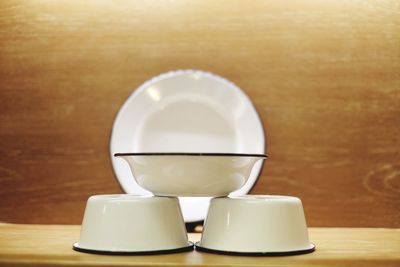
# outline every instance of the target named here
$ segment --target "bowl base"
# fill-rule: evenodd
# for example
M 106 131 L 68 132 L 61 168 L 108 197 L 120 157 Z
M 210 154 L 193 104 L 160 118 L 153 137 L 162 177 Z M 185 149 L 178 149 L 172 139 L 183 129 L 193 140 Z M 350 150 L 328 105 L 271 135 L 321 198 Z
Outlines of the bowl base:
M 159 250 L 145 251 L 113 251 L 101 250 L 91 249 L 79 247 L 78 243 L 73 244 L 73 250 L 80 252 L 88 253 L 92 254 L 109 255 L 152 255 L 167 254 L 184 252 L 193 251 L 194 247 L 193 243 L 189 242 L 188 246 L 172 249 Z
M 270 252 L 272 251 L 264 252 L 249 252 L 229 251 L 219 250 L 202 247 L 198 241 L 195 245 L 195 251 L 210 253 L 223 255 L 242 256 L 258 256 L 256 257 L 263 256 L 287 256 L 305 254 L 310 253 L 315 251 L 315 246 L 314 244 L 310 244 L 311 247 L 307 249 L 298 250 L 292 251 L 288 251 Z

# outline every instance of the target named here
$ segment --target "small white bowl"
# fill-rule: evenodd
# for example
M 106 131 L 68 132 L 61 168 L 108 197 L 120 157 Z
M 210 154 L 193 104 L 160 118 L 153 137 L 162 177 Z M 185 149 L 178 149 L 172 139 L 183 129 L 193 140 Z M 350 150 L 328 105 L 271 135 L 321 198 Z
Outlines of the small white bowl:
M 211 200 L 209 211 L 206 219 L 202 236 L 201 241 L 196 244 L 196 250 L 201 251 L 222 254 L 245 255 L 290 255 L 306 253 L 314 251 L 315 246 L 309 242 L 308 231 L 301 201 L 299 198 L 286 196 L 267 196 L 245 195 L 247 196 L 216 198 Z
M 114 156 L 120 157 L 127 161 L 131 169 L 133 175 L 140 186 L 156 195 L 163 196 L 225 196 L 234 191 L 240 188 L 245 184 L 249 177 L 254 164 L 259 160 L 265 159 L 267 155 L 261 154 L 243 154 L 221 153 L 118 153 Z
M 83 220 L 79 242 L 75 243 L 73 247 L 77 251 L 102 254 L 156 254 L 188 251 L 193 249 L 193 244 L 188 241 L 185 226 L 180 209 L 178 199 L 170 197 L 162 197 L 127 195 L 122 194 L 120 195 L 101 195 L 93 196 L 88 199 Z

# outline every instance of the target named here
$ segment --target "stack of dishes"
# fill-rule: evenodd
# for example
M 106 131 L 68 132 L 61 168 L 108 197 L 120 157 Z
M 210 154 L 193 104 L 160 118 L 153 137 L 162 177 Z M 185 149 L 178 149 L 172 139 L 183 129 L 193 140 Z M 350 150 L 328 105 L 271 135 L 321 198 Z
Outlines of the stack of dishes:
M 187 153 L 205 152 L 210 153 L 219 153 L 264 154 L 266 147 L 262 122 L 250 99 L 238 86 L 223 78 L 207 72 L 192 70 L 180 70 L 159 75 L 147 81 L 137 88 L 121 107 L 114 121 L 110 144 L 111 160 L 117 178 L 125 192 L 129 194 L 152 195 L 149 191 L 142 188 L 137 182 L 138 178 L 133 176 L 128 165 L 113 155 L 117 153 L 124 152 L 168 153 L 172 152 Z M 203 221 L 206 216 L 210 199 L 207 195 L 202 197 L 198 195 L 183 196 L 179 198 L 185 222 Z M 242 187 L 230 195 L 243 195 L 250 191 L 262 169 L 262 161 L 258 161 L 255 165 L 247 181 Z
M 166 73 L 147 81 L 132 94 L 121 108 L 114 123 L 111 139 L 112 162 L 117 178 L 128 195 L 107 195 L 91 197 L 87 203 L 79 242 L 73 246 L 78 251 L 112 254 L 150 254 L 179 252 L 193 249 L 193 244 L 188 241 L 184 222 L 193 222 L 205 220 L 204 230 L 201 241 L 196 244 L 196 249 L 205 252 L 240 255 L 264 255 L 297 254 L 314 251 L 314 246 L 309 242 L 306 223 L 301 202 L 298 198 L 281 196 L 254 196 L 246 195 L 256 181 L 266 157 L 264 133 L 261 121 L 249 98 L 234 84 L 213 74 L 201 71 L 187 70 Z

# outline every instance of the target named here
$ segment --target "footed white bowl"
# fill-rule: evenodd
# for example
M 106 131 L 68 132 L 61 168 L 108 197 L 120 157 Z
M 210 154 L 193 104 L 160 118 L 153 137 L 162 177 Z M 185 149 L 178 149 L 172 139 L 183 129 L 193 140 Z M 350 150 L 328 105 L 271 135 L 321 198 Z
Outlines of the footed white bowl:
M 197 250 L 202 251 L 226 254 L 263 255 L 285 255 L 298 254 L 311 252 L 314 250 L 314 246 L 309 240 L 307 227 L 302 205 L 299 198 L 286 196 L 252 195 L 245 196 L 217 198 L 211 200 L 209 211 L 206 219 L 201 240 L 196 246 Z
M 74 249 L 79 251 L 92 253 L 109 254 L 151 254 L 177 252 L 192 250 L 194 245 L 188 241 L 185 226 L 180 209 L 178 198 L 166 197 L 142 196 L 120 194 L 122 195 L 101 195 L 93 196 L 88 199 L 83 220 L 79 241 L 74 245 Z
M 245 184 L 249 177 L 254 164 L 258 161 L 266 158 L 265 154 L 243 154 L 221 153 L 118 153 L 114 156 L 123 158 L 129 165 L 134 177 L 140 186 L 156 195 L 163 196 L 203 196 L 225 196 L 234 191 L 240 188 Z

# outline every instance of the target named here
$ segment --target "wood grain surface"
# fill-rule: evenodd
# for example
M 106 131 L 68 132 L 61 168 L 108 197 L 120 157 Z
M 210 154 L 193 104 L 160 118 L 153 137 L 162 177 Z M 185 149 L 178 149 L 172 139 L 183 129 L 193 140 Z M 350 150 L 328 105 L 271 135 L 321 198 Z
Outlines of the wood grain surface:
M 148 256 L 111 256 L 87 254 L 73 251 L 72 246 L 79 238 L 79 227 L 70 225 L 24 225 L 0 224 L 0 266 L 216 266 L 220 267 L 229 266 L 363 266 L 367 267 L 376 266 L 400 266 L 400 254 L 396 253 L 400 250 L 400 229 L 381 229 L 361 228 L 357 229 L 347 228 L 310 228 L 310 237 L 317 247 L 316 251 L 310 254 L 281 257 L 249 257 L 227 256 L 193 252 L 166 255 Z M 192 234 L 188 237 L 193 241 L 198 241 L 201 234 Z
M 136 87 L 153 76 L 169 70 L 190 68 L 210 71 L 232 80 L 250 96 L 262 118 L 267 134 L 269 159 L 252 193 L 296 195 L 302 198 L 309 226 L 400 227 L 400 2 L 395 0 L 335 1 L 315 0 L 285 1 L 205 1 L 201 0 L 179 1 L 33 1 L 1 0 L 0 8 L 0 222 L 80 224 L 86 199 L 93 194 L 123 192 L 113 175 L 108 152 L 109 138 L 113 120 L 120 106 Z

